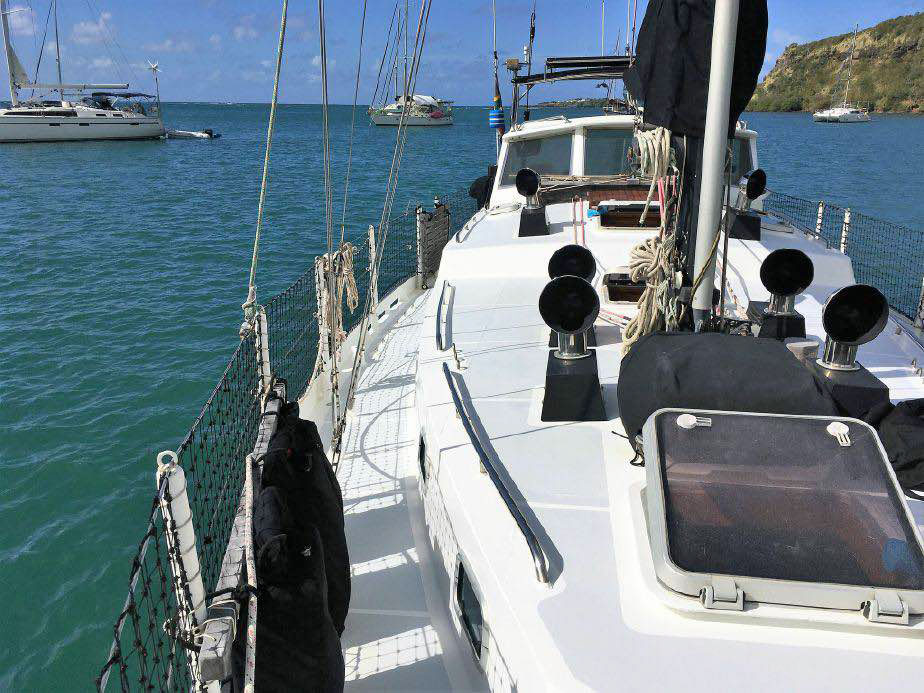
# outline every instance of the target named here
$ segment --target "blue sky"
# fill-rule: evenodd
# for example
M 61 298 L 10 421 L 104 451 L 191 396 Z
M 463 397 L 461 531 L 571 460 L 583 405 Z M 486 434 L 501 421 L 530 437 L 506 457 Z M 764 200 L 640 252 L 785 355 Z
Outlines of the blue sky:
M 148 59 L 160 62 L 162 95 L 165 100 L 264 102 L 270 97 L 281 0 L 150 0 L 59 0 L 59 24 L 65 81 L 130 81 L 133 88 L 152 89 L 150 74 L 144 71 Z M 484 0 L 434 0 L 418 91 L 456 100 L 459 104 L 488 104 L 491 96 L 491 2 Z M 851 30 L 856 21 L 864 28 L 892 16 L 924 11 L 924 0 L 876 0 L 870 3 L 845 3 L 841 0 L 769 0 L 770 24 L 765 72 L 789 42 L 802 42 Z M 538 0 L 535 56 L 599 53 L 601 4 L 599 0 Z M 284 102 L 312 103 L 320 101 L 320 91 L 316 1 L 291 0 L 281 97 Z M 331 101 L 351 103 L 354 84 L 362 1 L 327 0 L 326 6 Z M 15 47 L 29 73 L 34 70 L 50 0 L 9 0 Z M 394 0 L 369 0 L 359 102 L 367 102 L 372 91 Z M 498 0 L 498 50 L 502 57 L 520 55 L 527 36 L 531 1 Z M 606 1 L 606 45 L 625 40 L 626 3 Z M 594 94 L 589 84 L 563 84 L 533 92 L 541 99 Z M 52 29 L 41 67 L 44 79 L 52 79 L 54 67 Z M 639 22 L 647 2 L 639 0 Z

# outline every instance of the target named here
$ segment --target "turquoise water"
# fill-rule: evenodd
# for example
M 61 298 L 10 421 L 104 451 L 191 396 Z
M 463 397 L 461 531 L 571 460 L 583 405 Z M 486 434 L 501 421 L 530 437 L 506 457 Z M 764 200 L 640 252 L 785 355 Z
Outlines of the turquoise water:
M 55 690 L 90 687 L 108 652 L 113 622 L 125 597 L 130 559 L 141 536 L 154 487 L 154 456 L 182 439 L 236 344 L 249 264 L 268 107 L 255 105 L 166 105 L 168 125 L 184 129 L 210 127 L 224 135 L 220 140 L 1 146 L 0 151 L 0 229 L 5 247 L 0 257 L 0 383 L 0 587 L 4 609 L 0 631 L 0 690 Z M 873 125 L 814 125 L 807 115 L 754 114 L 748 119 L 761 135 L 761 157 L 773 188 L 807 197 L 820 197 L 915 227 L 924 224 L 923 117 L 880 117 Z M 324 242 L 320 109 L 315 106 L 283 106 L 279 112 L 258 281 L 258 299 L 267 299 L 304 271 Z M 410 131 L 396 206 L 466 187 L 494 156 L 494 143 L 482 108 L 459 108 L 454 127 Z M 368 126 L 362 112 L 357 121 L 349 214 L 354 230 L 378 219 L 396 131 Z M 342 187 L 351 109 L 336 106 L 331 114 L 335 182 Z

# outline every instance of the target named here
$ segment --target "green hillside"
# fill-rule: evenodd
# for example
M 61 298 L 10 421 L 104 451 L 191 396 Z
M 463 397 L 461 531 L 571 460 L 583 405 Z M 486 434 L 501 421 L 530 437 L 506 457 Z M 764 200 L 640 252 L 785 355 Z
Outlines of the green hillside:
M 908 112 L 924 110 L 924 12 L 885 21 L 858 33 L 849 98 L 851 102 L 868 103 L 873 111 Z M 845 34 L 808 43 L 788 45 L 757 89 L 748 109 L 756 111 L 812 111 L 829 106 L 834 98 L 839 101 L 843 98 L 843 86 L 837 86 L 837 74 L 842 63 L 849 56 L 852 34 Z

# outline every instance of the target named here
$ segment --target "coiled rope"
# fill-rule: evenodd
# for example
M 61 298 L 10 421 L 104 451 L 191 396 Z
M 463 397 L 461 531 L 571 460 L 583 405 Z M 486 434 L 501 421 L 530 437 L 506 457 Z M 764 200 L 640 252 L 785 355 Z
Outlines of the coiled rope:
M 636 135 L 639 145 L 642 173 L 651 176 L 652 180 L 639 224 L 643 225 L 656 190 L 659 198 L 660 224 L 659 233 L 634 247 L 630 254 L 629 275 L 634 283 L 645 282 L 645 288 L 639 300 L 637 313 L 628 323 L 623 331 L 622 348 L 624 355 L 638 339 L 662 327 L 665 323 L 665 314 L 668 310 L 668 294 L 676 241 L 675 233 L 668 230 L 668 194 L 674 185 L 668 178 L 668 171 L 671 165 L 670 132 L 665 128 L 660 127 L 649 131 L 637 131 Z

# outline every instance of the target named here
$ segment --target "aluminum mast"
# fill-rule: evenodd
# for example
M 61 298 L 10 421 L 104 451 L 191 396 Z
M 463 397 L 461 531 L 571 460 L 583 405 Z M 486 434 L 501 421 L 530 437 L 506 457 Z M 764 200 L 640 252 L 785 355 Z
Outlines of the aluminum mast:
M 731 84 L 734 66 L 739 6 L 739 0 L 716 0 L 711 51 L 711 62 L 703 150 L 701 189 L 695 248 L 694 278 L 701 278 L 693 297 L 694 321 L 698 327 L 711 309 L 715 281 L 716 243 L 721 218 L 726 154 L 729 135 L 729 119 Z

